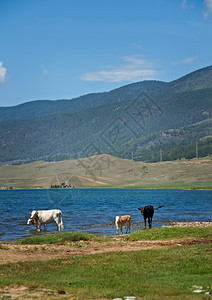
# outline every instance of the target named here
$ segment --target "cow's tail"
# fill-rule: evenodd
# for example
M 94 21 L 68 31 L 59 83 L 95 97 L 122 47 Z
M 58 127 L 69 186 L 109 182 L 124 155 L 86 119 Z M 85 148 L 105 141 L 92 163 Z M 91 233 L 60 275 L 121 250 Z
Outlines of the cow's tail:
M 62 219 L 62 213 L 61 211 L 59 217 L 60 217 L 59 230 L 60 232 L 64 227 Z
M 165 206 L 162 205 L 156 208 L 154 209 L 156 210 L 161 208 Z

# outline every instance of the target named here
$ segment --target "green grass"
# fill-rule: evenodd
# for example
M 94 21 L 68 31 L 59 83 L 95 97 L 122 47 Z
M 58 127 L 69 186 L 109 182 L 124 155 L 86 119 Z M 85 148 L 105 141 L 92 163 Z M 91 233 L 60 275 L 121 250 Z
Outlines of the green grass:
M 64 233 L 52 234 L 48 235 L 34 236 L 28 237 L 23 240 L 17 243 L 24 244 L 60 244 L 60 245 L 70 241 L 79 241 L 84 240 L 82 241 L 98 240 L 99 238 L 91 234 L 79 232 L 68 232 Z
M 0 286 L 17 285 L 22 285 L 32 288 L 46 288 L 56 290 L 64 290 L 79 299 L 112 299 L 118 297 L 123 298 L 129 294 L 141 299 L 209 299 L 205 292 L 212 293 L 211 282 L 211 267 L 212 263 L 211 258 L 211 244 L 203 244 L 205 245 L 180 246 L 151 250 L 123 252 L 114 252 L 78 257 L 74 257 L 44 261 L 28 262 L 23 262 L 1 265 L 0 275 Z M 123 248 L 128 242 L 128 240 L 180 240 L 184 239 L 201 240 L 209 240 L 212 235 L 212 227 L 203 228 L 199 227 L 165 227 L 163 228 L 154 228 L 151 230 L 142 230 L 134 232 L 130 235 L 123 235 L 121 240 Z M 59 233 L 42 236 L 37 236 L 25 239 L 18 243 L 25 244 L 62 244 L 67 243 L 72 246 L 71 242 L 84 240 L 89 241 L 96 239 L 99 241 L 105 241 L 105 237 L 100 237 L 96 238 L 94 235 L 85 233 Z M 202 292 L 200 295 L 193 293 L 194 286 L 202 286 Z
M 211 287 L 211 245 L 201 245 L 152 250 L 128 252 L 110 253 L 78 257 L 72 257 L 63 263 L 64 259 L 35 262 L 24 262 L 13 264 L 1 265 L 0 286 L 15 285 L 22 285 L 30 287 L 39 287 L 65 291 L 75 295 L 77 299 L 112 299 L 118 297 L 124 298 L 124 296 L 131 295 L 135 296 L 140 299 L 209 299 L 204 293 L 207 291 L 212 292 Z M 194 285 L 202 286 L 204 291 L 200 296 L 193 293 Z
M 175 239 L 177 240 L 185 238 L 200 239 L 211 239 L 212 241 L 212 227 L 163 227 L 161 228 L 154 228 L 150 230 L 143 230 L 132 232 L 128 238 L 128 239 L 132 241 L 135 240 L 166 240 Z
M 130 235 L 123 235 L 120 239 L 124 241 L 131 240 L 129 241 L 138 240 L 166 240 L 175 239 L 177 240 L 186 238 L 201 239 L 212 239 L 212 227 L 161 227 L 157 228 L 154 228 L 150 230 L 141 230 L 132 232 Z M 32 244 L 36 245 L 37 244 L 60 244 L 58 245 L 64 244 L 68 242 L 85 241 L 90 241 L 95 240 L 101 242 L 106 242 L 112 240 L 104 236 L 96 236 L 92 234 L 80 232 L 64 232 L 66 233 L 61 233 L 45 235 L 35 236 L 28 237 L 15 243 L 25 245 Z M 1 244 L 0 247 L 1 250 Z
M 0 250 L 5 250 L 10 249 L 8 247 L 0 243 Z
M 182 183 L 172 182 L 165 182 L 167 183 L 155 184 L 150 184 L 131 186 L 125 188 L 143 189 L 181 189 L 202 189 L 207 189 L 211 190 L 212 188 L 212 183 L 210 182 L 203 182 L 189 183 L 189 184 L 181 182 Z

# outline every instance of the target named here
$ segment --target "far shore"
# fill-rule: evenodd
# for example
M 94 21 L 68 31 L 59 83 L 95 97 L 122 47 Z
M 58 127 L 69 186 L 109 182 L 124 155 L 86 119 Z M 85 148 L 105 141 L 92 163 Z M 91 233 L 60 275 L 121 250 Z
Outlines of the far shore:
M 81 188 L 85 189 L 112 188 L 118 189 L 122 188 L 135 189 L 171 189 L 194 190 L 212 190 L 212 162 L 211 157 L 207 157 L 199 159 L 194 159 L 187 161 L 168 161 L 153 163 L 147 163 L 140 161 L 129 160 L 107 155 L 107 161 L 104 154 L 91 157 L 95 162 L 95 166 L 91 165 L 89 157 L 79 160 L 58 161 L 53 163 L 42 161 L 38 161 L 31 163 L 19 165 L 6 165 L 0 166 L 0 189 L 41 189 L 58 188 L 66 189 Z
M 67 189 L 62 188 L 38 187 L 34 187 L 28 188 L 30 187 L 25 188 L 17 187 L 8 188 L 4 188 L 0 187 L 0 191 L 4 191 L 23 190 L 65 190 L 84 189 L 138 189 L 159 190 L 169 189 L 171 190 L 175 189 L 180 190 L 212 190 L 212 187 L 206 187 L 202 188 L 178 186 L 172 187 L 168 186 L 154 187 L 127 187 L 129 186 L 123 187 L 116 187 L 100 186 L 102 187 L 96 186 L 98 187 L 86 186 L 88 187 L 84 187 L 66 188 Z

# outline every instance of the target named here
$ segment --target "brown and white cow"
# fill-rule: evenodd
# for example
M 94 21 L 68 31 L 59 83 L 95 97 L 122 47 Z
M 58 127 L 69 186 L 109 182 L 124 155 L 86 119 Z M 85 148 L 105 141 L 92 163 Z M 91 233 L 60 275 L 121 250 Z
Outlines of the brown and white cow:
M 130 233 L 131 221 L 131 216 L 129 215 L 125 215 L 120 217 L 119 216 L 113 217 L 115 218 L 116 230 L 117 228 L 116 234 L 118 234 L 118 230 L 120 227 L 121 234 L 123 234 L 122 229 L 122 227 L 126 225 L 126 233 L 127 233 L 128 229 Z
M 28 224 L 34 225 L 37 231 L 40 231 L 41 229 L 41 225 L 44 225 L 45 229 L 47 228 L 47 224 L 55 222 L 57 226 L 57 231 L 61 231 L 61 229 L 63 229 L 62 213 L 61 210 L 57 209 L 53 209 L 51 210 L 34 210 L 30 212 L 31 216 L 28 220 L 27 223 Z

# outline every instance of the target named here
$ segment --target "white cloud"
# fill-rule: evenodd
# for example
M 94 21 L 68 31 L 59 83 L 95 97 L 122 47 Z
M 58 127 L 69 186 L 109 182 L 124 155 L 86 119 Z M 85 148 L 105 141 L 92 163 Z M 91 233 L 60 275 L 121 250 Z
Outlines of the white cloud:
M 152 63 L 149 61 L 145 59 L 141 58 L 141 56 L 135 55 L 133 56 L 127 56 L 123 58 L 124 64 L 118 67 L 112 67 L 112 66 L 105 68 L 105 70 L 98 71 L 85 73 L 81 77 L 81 79 L 87 81 L 110 82 L 136 81 L 139 81 L 149 79 L 154 79 L 157 73 Z
M 205 10 L 204 17 L 209 17 L 207 16 L 212 15 L 212 0 L 204 0 Z
M 188 2 L 188 0 L 183 0 L 181 4 L 181 7 L 184 9 L 190 9 L 194 8 L 194 5 L 193 4 Z
M 0 83 L 4 83 L 5 81 L 7 70 L 4 66 L 3 68 L 3 62 L 0 61 Z
M 134 43 L 133 46 L 138 49 L 141 49 L 142 51 L 142 45 L 139 43 Z
M 185 8 L 187 3 L 187 0 L 183 0 L 181 4 L 182 8 Z
M 204 4 L 203 17 L 206 18 L 210 16 L 212 16 L 212 0 L 204 0 L 202 1 Z M 195 5 L 193 4 L 191 0 L 182 0 L 181 3 L 181 7 L 184 9 L 190 9 L 194 8 Z M 195 3 L 194 0 L 193 2 Z
M 49 73 L 47 69 L 44 69 L 42 73 L 43 76 L 47 76 Z
M 197 57 L 191 56 L 187 57 L 185 57 L 185 58 L 179 61 L 173 62 L 173 64 L 189 64 L 195 62 L 197 59 Z

